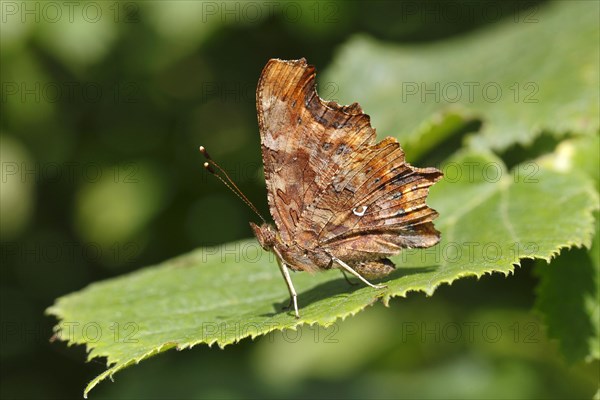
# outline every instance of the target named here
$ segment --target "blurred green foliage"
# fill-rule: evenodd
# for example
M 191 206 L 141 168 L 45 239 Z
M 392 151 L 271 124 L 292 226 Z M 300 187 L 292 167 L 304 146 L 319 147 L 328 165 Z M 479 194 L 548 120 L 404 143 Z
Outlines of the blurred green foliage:
M 54 320 L 43 316 L 43 310 L 59 296 L 97 280 L 115 276 L 196 248 L 250 237 L 247 222 L 255 217 L 216 181 L 202 170 L 197 148 L 201 143 L 221 162 L 263 214 L 268 214 L 261 165 L 253 88 L 268 58 L 306 58 L 323 71 L 354 32 L 364 34 L 383 42 L 424 46 L 460 35 L 475 35 L 497 21 L 531 22 L 548 4 L 537 2 L 398 2 L 394 1 L 256 2 L 73 2 L 3 1 L 0 5 L 0 78 L 2 86 L 0 136 L 2 169 L 0 214 L 1 254 L 1 394 L 3 398 L 78 398 L 85 384 L 104 369 L 103 363 L 82 365 L 85 350 L 48 342 Z M 204 347 L 181 353 L 170 353 L 122 373 L 115 384 L 102 385 L 92 396 L 100 398 L 195 397 L 458 397 L 590 397 L 598 390 L 598 361 L 567 363 L 532 309 L 537 285 L 529 262 L 507 279 L 496 276 L 465 280 L 439 290 L 432 299 L 417 294 L 393 302 L 391 309 L 378 308 L 336 325 L 338 342 L 326 342 L 322 331 L 316 341 L 309 327 L 299 341 L 277 335 L 219 350 Z M 497 323 L 505 333 L 498 342 L 479 332 L 474 338 L 455 341 L 432 334 L 450 322 L 459 325 Z M 590 172 L 597 175 L 598 151 L 591 154 Z M 508 161 L 520 149 L 510 149 L 501 155 Z M 327 97 L 328 82 L 320 82 L 322 97 Z M 523 152 L 540 152 L 537 141 Z M 554 50 L 550 39 L 546 51 Z

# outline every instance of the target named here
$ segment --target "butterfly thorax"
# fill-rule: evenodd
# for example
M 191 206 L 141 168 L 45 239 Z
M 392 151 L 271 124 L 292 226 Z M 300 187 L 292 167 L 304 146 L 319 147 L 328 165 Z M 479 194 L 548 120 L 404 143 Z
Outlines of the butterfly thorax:
M 320 269 L 328 269 L 331 265 L 331 256 L 323 249 L 307 249 L 297 242 L 285 243 L 278 232 L 272 225 L 265 223 L 259 226 L 251 222 L 250 225 L 261 247 L 265 250 L 274 252 L 280 259 L 279 261 L 285 263 L 291 270 L 316 271 Z
M 274 228 L 269 224 L 265 223 L 259 226 L 251 222 L 250 221 L 250 225 L 260 245 L 264 250 L 271 251 L 275 245 L 278 239 L 278 235 Z

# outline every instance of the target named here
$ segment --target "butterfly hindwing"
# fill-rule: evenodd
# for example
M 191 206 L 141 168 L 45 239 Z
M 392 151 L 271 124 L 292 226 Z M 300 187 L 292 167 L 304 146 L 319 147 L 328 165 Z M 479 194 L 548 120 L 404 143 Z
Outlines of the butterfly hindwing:
M 432 221 L 438 214 L 426 205 L 426 200 L 430 186 L 441 178 L 441 172 L 434 168 L 415 168 L 406 163 L 402 149 L 394 138 L 387 138 L 377 144 L 360 150 L 361 156 L 338 172 L 331 184 L 322 194 L 315 205 L 312 217 L 303 222 L 307 231 L 311 231 L 318 237 L 319 246 L 340 247 L 357 252 L 364 252 L 384 254 L 395 254 L 405 247 L 429 247 L 439 241 L 439 234 L 433 227 Z

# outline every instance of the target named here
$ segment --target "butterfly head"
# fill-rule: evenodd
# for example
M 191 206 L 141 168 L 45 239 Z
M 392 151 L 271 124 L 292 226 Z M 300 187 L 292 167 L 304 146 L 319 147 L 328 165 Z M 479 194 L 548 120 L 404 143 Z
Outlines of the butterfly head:
M 262 248 L 268 251 L 274 247 L 278 240 L 278 236 L 277 232 L 273 227 L 273 226 L 267 223 L 264 223 L 260 226 L 250 222 L 250 225 L 259 243 Z

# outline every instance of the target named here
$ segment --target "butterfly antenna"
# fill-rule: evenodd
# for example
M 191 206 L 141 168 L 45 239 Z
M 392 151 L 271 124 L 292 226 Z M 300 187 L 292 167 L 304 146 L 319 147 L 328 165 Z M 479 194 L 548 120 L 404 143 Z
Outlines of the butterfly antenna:
M 200 146 L 199 149 L 200 153 L 208 160 L 203 165 L 205 169 L 216 177 L 228 188 L 234 193 L 254 211 L 259 217 L 262 221 L 266 223 L 265 218 L 261 215 L 257 209 L 243 193 L 239 188 L 233 181 L 229 176 L 224 169 L 219 166 L 209 155 L 204 146 Z M 212 166 L 216 167 L 220 172 L 226 179 L 226 180 L 215 171 Z

